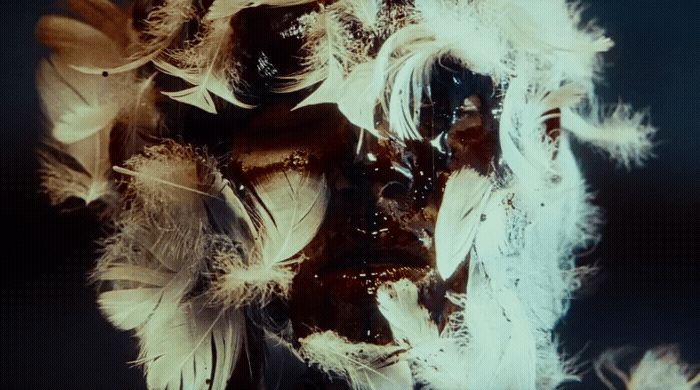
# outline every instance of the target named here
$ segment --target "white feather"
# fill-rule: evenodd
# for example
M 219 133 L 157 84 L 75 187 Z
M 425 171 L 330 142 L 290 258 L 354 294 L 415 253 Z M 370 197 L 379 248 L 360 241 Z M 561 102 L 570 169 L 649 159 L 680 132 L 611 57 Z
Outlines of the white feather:
M 94 278 L 111 288 L 100 294 L 98 301 L 105 316 L 119 329 L 135 331 L 141 345 L 139 362 L 145 366 L 147 383 L 150 389 L 179 388 L 205 388 L 224 389 L 235 365 L 245 336 L 245 321 L 241 311 L 213 306 L 208 295 L 188 296 L 206 268 L 206 261 L 212 257 L 212 239 L 217 233 L 210 224 L 207 205 L 202 199 L 214 199 L 225 204 L 224 189 L 211 160 L 201 159 L 192 149 L 174 144 L 146 148 L 143 156 L 132 157 L 119 172 L 132 176 L 127 191 L 130 195 L 128 204 L 117 217 L 118 232 L 105 241 L 104 252 L 94 273 Z M 205 171 L 200 170 L 203 163 L 208 164 Z
M 354 390 L 366 390 L 399 389 L 402 383 L 410 382 L 406 377 L 405 366 L 397 365 L 397 356 L 403 351 L 401 347 L 391 346 L 383 346 L 366 343 L 353 343 L 331 331 L 315 333 L 299 340 L 301 347 L 298 352 L 303 358 L 307 359 L 325 373 L 338 376 L 349 382 Z
M 389 323 L 394 341 L 405 347 L 418 346 L 424 343 L 433 341 L 439 337 L 439 332 L 437 326 L 430 318 L 429 312 L 418 304 L 418 288 L 406 278 L 396 282 L 383 284 L 377 291 L 377 301 L 380 312 Z
M 195 389 L 214 389 L 225 390 L 245 341 L 245 322 L 243 314 L 237 310 L 223 310 L 209 308 L 206 299 L 199 299 L 181 306 L 173 316 L 163 323 L 156 323 L 152 320 L 140 330 L 142 351 L 140 362 L 145 363 L 147 384 L 150 389 L 178 388 Z
M 626 390 L 658 390 L 662 389 L 675 390 L 694 390 L 700 388 L 700 374 L 693 374 L 693 370 L 681 361 L 677 349 L 673 347 L 657 347 L 646 352 L 640 361 L 632 367 L 629 373 L 625 372 L 619 365 L 620 361 L 623 357 L 625 349 L 605 351 L 595 363 L 595 371 L 601 381 L 611 390 L 617 389 L 606 373 L 612 374 L 622 381 Z
M 466 360 L 472 363 L 467 367 L 467 379 L 471 385 L 466 387 L 482 386 L 486 389 L 535 389 L 536 369 L 535 341 L 531 325 L 519 300 L 512 291 L 498 286 L 497 282 L 491 280 L 491 276 L 488 272 L 489 267 L 475 258 L 470 265 L 470 272 L 464 309 L 465 329 L 469 336 L 467 347 Z
M 479 226 L 481 222 L 483 212 L 491 192 L 492 187 L 491 180 L 470 169 L 463 169 L 451 175 L 447 183 L 435 226 L 435 232 L 434 243 L 436 255 L 437 269 L 442 278 L 446 280 L 452 275 L 461 263 L 465 260 L 471 249 Z
M 229 305 L 244 305 L 254 300 L 265 304 L 273 294 L 287 297 L 294 273 L 288 266 L 303 259 L 294 258 L 315 236 L 326 214 L 329 194 L 325 178 L 311 175 L 291 170 L 274 174 L 263 179 L 254 185 L 259 200 L 254 207 L 255 242 L 253 247 L 247 249 L 248 259 L 242 259 L 237 252 L 219 253 L 216 258 L 217 264 L 224 270 L 214 287 L 214 294 Z
M 601 111 L 594 120 L 594 125 L 571 110 L 564 110 L 561 115 L 562 127 L 570 132 L 579 139 L 588 143 L 606 152 L 610 157 L 621 165 L 628 168 L 637 165 L 642 165 L 648 159 L 653 156 L 653 139 L 656 129 L 648 124 L 647 114 L 636 113 L 627 105 L 619 104 L 608 114 Z
M 168 59 L 155 59 L 154 63 L 158 69 L 165 73 L 182 79 L 195 86 L 179 91 L 162 93 L 177 101 L 197 107 L 209 113 L 217 113 L 216 106 L 212 98 L 211 93 L 228 102 L 243 108 L 252 108 L 253 106 L 243 102 L 236 97 L 235 88 L 237 77 L 234 72 L 229 57 L 230 53 L 228 49 L 232 43 L 233 30 L 228 20 L 222 19 L 210 21 L 205 26 L 205 32 L 202 39 L 190 48 L 168 52 Z

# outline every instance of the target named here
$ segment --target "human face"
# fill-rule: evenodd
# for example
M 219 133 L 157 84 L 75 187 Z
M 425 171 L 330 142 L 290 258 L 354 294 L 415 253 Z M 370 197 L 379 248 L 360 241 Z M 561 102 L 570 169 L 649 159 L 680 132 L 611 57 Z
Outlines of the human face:
M 407 278 L 421 286 L 421 300 L 438 323 L 444 324 L 451 308 L 445 297 L 446 290 L 463 291 L 467 274 L 462 270 L 446 281 L 437 276 L 433 240 L 437 215 L 441 205 L 445 184 L 451 173 L 467 168 L 486 176 L 494 171 L 498 153 L 495 118 L 499 97 L 489 77 L 473 73 L 458 63 L 446 61 L 436 65 L 430 83 L 430 97 L 424 98 L 419 129 L 423 141 L 401 141 L 392 137 L 379 138 L 354 126 L 331 105 L 319 105 L 293 110 L 295 102 L 267 94 L 244 126 L 237 126 L 232 135 L 232 157 L 235 168 L 229 171 L 234 182 L 255 182 L 267 176 L 291 170 L 327 178 L 330 190 L 329 206 L 318 234 L 302 251 L 305 259 L 298 267 L 289 302 L 289 314 L 297 338 L 320 330 L 333 330 L 352 341 L 385 344 L 392 340 L 388 325 L 377 309 L 375 293 L 381 283 Z M 300 44 L 293 40 L 286 42 L 271 40 L 262 31 L 240 31 L 245 37 L 238 55 L 250 62 L 244 69 L 254 68 L 254 64 L 265 64 L 258 73 L 247 75 L 253 86 L 263 86 L 272 80 L 269 70 L 292 69 L 298 65 L 290 61 Z M 253 12 L 243 14 L 239 23 L 240 28 L 266 26 L 282 30 L 290 27 L 273 21 L 294 19 L 294 11 L 275 9 L 257 9 Z M 377 114 L 378 128 L 386 130 L 387 123 Z

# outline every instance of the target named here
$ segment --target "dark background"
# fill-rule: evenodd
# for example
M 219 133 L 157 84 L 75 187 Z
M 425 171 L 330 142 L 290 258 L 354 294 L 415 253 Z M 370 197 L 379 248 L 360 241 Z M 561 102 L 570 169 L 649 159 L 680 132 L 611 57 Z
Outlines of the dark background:
M 606 209 L 603 239 L 593 253 L 580 259 L 581 263 L 598 263 L 600 270 L 597 277 L 578 295 L 560 327 L 560 337 L 568 351 L 591 361 L 607 348 L 631 344 L 644 349 L 661 344 L 678 344 L 685 359 L 700 364 L 700 158 L 700 92 L 700 30 L 699 26 L 700 2 L 693 0 L 663 2 L 656 0 L 588 1 L 590 15 L 594 15 L 617 44 L 605 58 L 610 65 L 601 92 L 606 101 L 615 102 L 620 97 L 637 108 L 649 108 L 653 123 L 659 127 L 657 157 L 643 169 L 619 170 L 595 153 L 580 147 L 579 155 L 592 188 L 597 191 L 595 203 Z M 0 134 L 3 250 L 0 259 L 2 277 L 0 350 L 1 354 L 0 388 L 104 389 L 143 388 L 141 369 L 127 365 L 137 354 L 130 335 L 114 331 L 96 310 L 94 289 L 86 285 L 86 274 L 96 258 L 94 241 L 101 236 L 100 226 L 85 212 L 62 214 L 47 206 L 46 200 L 38 194 L 34 150 L 42 127 L 33 79 L 38 59 L 47 53 L 34 43 L 33 27 L 40 14 L 50 12 L 52 1 L 3 2 L 2 10 L 2 113 Z M 590 371 L 580 388 L 598 388 Z

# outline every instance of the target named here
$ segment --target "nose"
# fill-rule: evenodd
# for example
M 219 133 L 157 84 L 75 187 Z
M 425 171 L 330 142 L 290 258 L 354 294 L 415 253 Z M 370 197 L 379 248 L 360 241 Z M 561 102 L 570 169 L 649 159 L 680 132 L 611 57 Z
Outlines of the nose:
M 412 215 L 420 211 L 432 199 L 437 187 L 436 171 L 433 165 L 433 156 L 423 156 L 413 148 L 393 148 L 387 147 L 374 148 L 372 152 L 356 156 L 355 161 L 344 169 L 342 180 L 342 187 L 337 192 L 339 200 L 336 211 L 343 214 L 345 226 L 343 230 L 357 239 L 370 242 L 374 245 L 389 247 L 400 242 L 404 243 L 408 240 L 418 240 L 413 232 L 408 232 L 402 226 Z

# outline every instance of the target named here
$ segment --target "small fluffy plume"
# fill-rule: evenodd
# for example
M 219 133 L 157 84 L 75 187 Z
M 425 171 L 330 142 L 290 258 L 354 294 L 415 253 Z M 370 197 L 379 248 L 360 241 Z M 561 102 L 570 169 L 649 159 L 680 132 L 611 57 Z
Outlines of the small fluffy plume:
M 402 348 L 394 346 L 382 346 L 365 343 L 353 343 L 331 331 L 312 334 L 300 340 L 301 346 L 299 353 L 302 358 L 307 359 L 325 373 L 342 378 L 348 382 L 354 390 L 373 390 L 411 388 L 413 384 L 410 373 L 406 364 L 398 361 L 398 356 L 403 352 Z
M 124 208 L 116 217 L 117 233 L 105 240 L 104 249 L 93 276 L 106 290 L 99 295 L 98 302 L 105 316 L 118 328 L 135 332 L 141 344 L 139 363 L 144 364 L 148 386 L 152 389 L 175 388 L 225 388 L 236 362 L 245 337 L 245 320 L 240 310 L 213 307 L 208 296 L 193 291 L 198 281 L 203 278 L 214 249 L 209 237 L 216 233 L 210 223 L 206 199 L 222 199 L 221 188 L 213 186 L 214 166 L 212 162 L 199 156 L 190 148 L 171 143 L 146 149 L 143 155 L 130 158 L 119 172 L 130 176 Z
M 254 107 L 238 100 L 236 88 L 238 77 L 236 68 L 230 57 L 233 31 L 229 20 L 225 19 L 206 20 L 204 28 L 203 37 L 186 49 L 169 51 L 164 59 L 155 60 L 155 64 L 159 70 L 167 74 L 178 77 L 193 85 L 193 87 L 174 92 L 162 92 L 167 96 L 177 101 L 197 107 L 207 112 L 217 114 L 217 109 L 212 94 L 234 105 L 245 108 Z
M 300 90 L 321 82 L 314 95 L 318 97 L 309 99 L 301 105 L 319 104 L 319 95 L 327 95 L 327 91 L 337 79 L 342 80 L 355 66 L 371 60 L 370 52 L 377 49 L 372 41 L 387 34 L 400 22 L 390 14 L 390 8 L 398 5 L 389 6 L 378 0 L 341 0 L 321 7 L 319 11 L 308 14 L 299 19 L 299 24 L 303 30 L 305 43 L 302 49 L 302 64 L 305 69 L 299 74 L 281 77 L 283 85 L 277 88 L 277 92 L 290 92 Z
M 439 210 L 436 223 L 434 240 L 435 246 L 437 269 L 441 277 L 445 280 L 449 278 L 466 258 L 470 251 L 492 188 L 491 180 L 470 169 L 463 169 L 452 174 L 447 182 L 442 203 Z
M 215 296 L 228 305 L 240 306 L 254 301 L 265 304 L 274 294 L 284 297 L 288 295 L 294 273 L 289 266 L 303 260 L 298 254 L 315 236 L 325 216 L 328 203 L 329 194 L 325 178 L 314 176 L 293 170 L 285 172 L 280 172 L 264 178 L 254 185 L 254 190 L 258 199 L 253 207 L 251 227 L 254 236 L 253 245 L 242 252 L 250 254 L 244 260 L 238 252 L 218 253 L 214 260 L 221 273 L 213 287 Z
M 597 361 L 595 365 L 595 371 L 601 381 L 611 390 L 617 389 L 608 375 L 612 374 L 624 384 L 626 390 L 655 390 L 659 389 L 680 390 L 695 390 L 700 388 L 700 374 L 692 370 L 685 364 L 681 362 L 676 348 L 670 347 L 658 347 L 646 352 L 640 361 L 630 370 L 629 374 L 619 367 L 618 362 L 624 350 L 614 350 L 605 352 Z
M 626 168 L 643 165 L 644 162 L 653 156 L 653 139 L 656 129 L 649 124 L 647 115 L 633 111 L 628 105 L 619 104 L 608 113 L 600 110 L 594 119 L 586 120 L 572 110 L 564 110 L 561 115 L 562 127 L 571 132 L 576 138 L 588 143 L 607 153 L 610 157 L 620 165 Z
M 459 345 L 448 337 L 446 333 L 440 333 L 435 323 L 433 323 L 427 310 L 419 305 L 417 287 L 411 282 L 407 280 L 383 284 L 377 292 L 377 300 L 380 311 L 390 325 L 395 342 L 407 350 L 401 357 L 402 361 L 408 364 L 416 382 L 430 389 L 453 389 L 456 383 L 463 383 L 464 366 L 463 359 Z
M 551 90 L 541 85 L 529 85 L 526 79 L 521 76 L 511 80 L 503 102 L 503 108 L 499 128 L 499 140 L 502 152 L 502 157 L 514 174 L 525 184 L 540 187 L 545 183 L 551 181 L 555 174 L 554 161 L 557 145 L 554 139 L 546 134 L 545 121 L 561 117 L 560 111 L 578 103 L 584 97 L 584 91 L 580 88 L 573 84 L 567 84 L 557 89 Z

